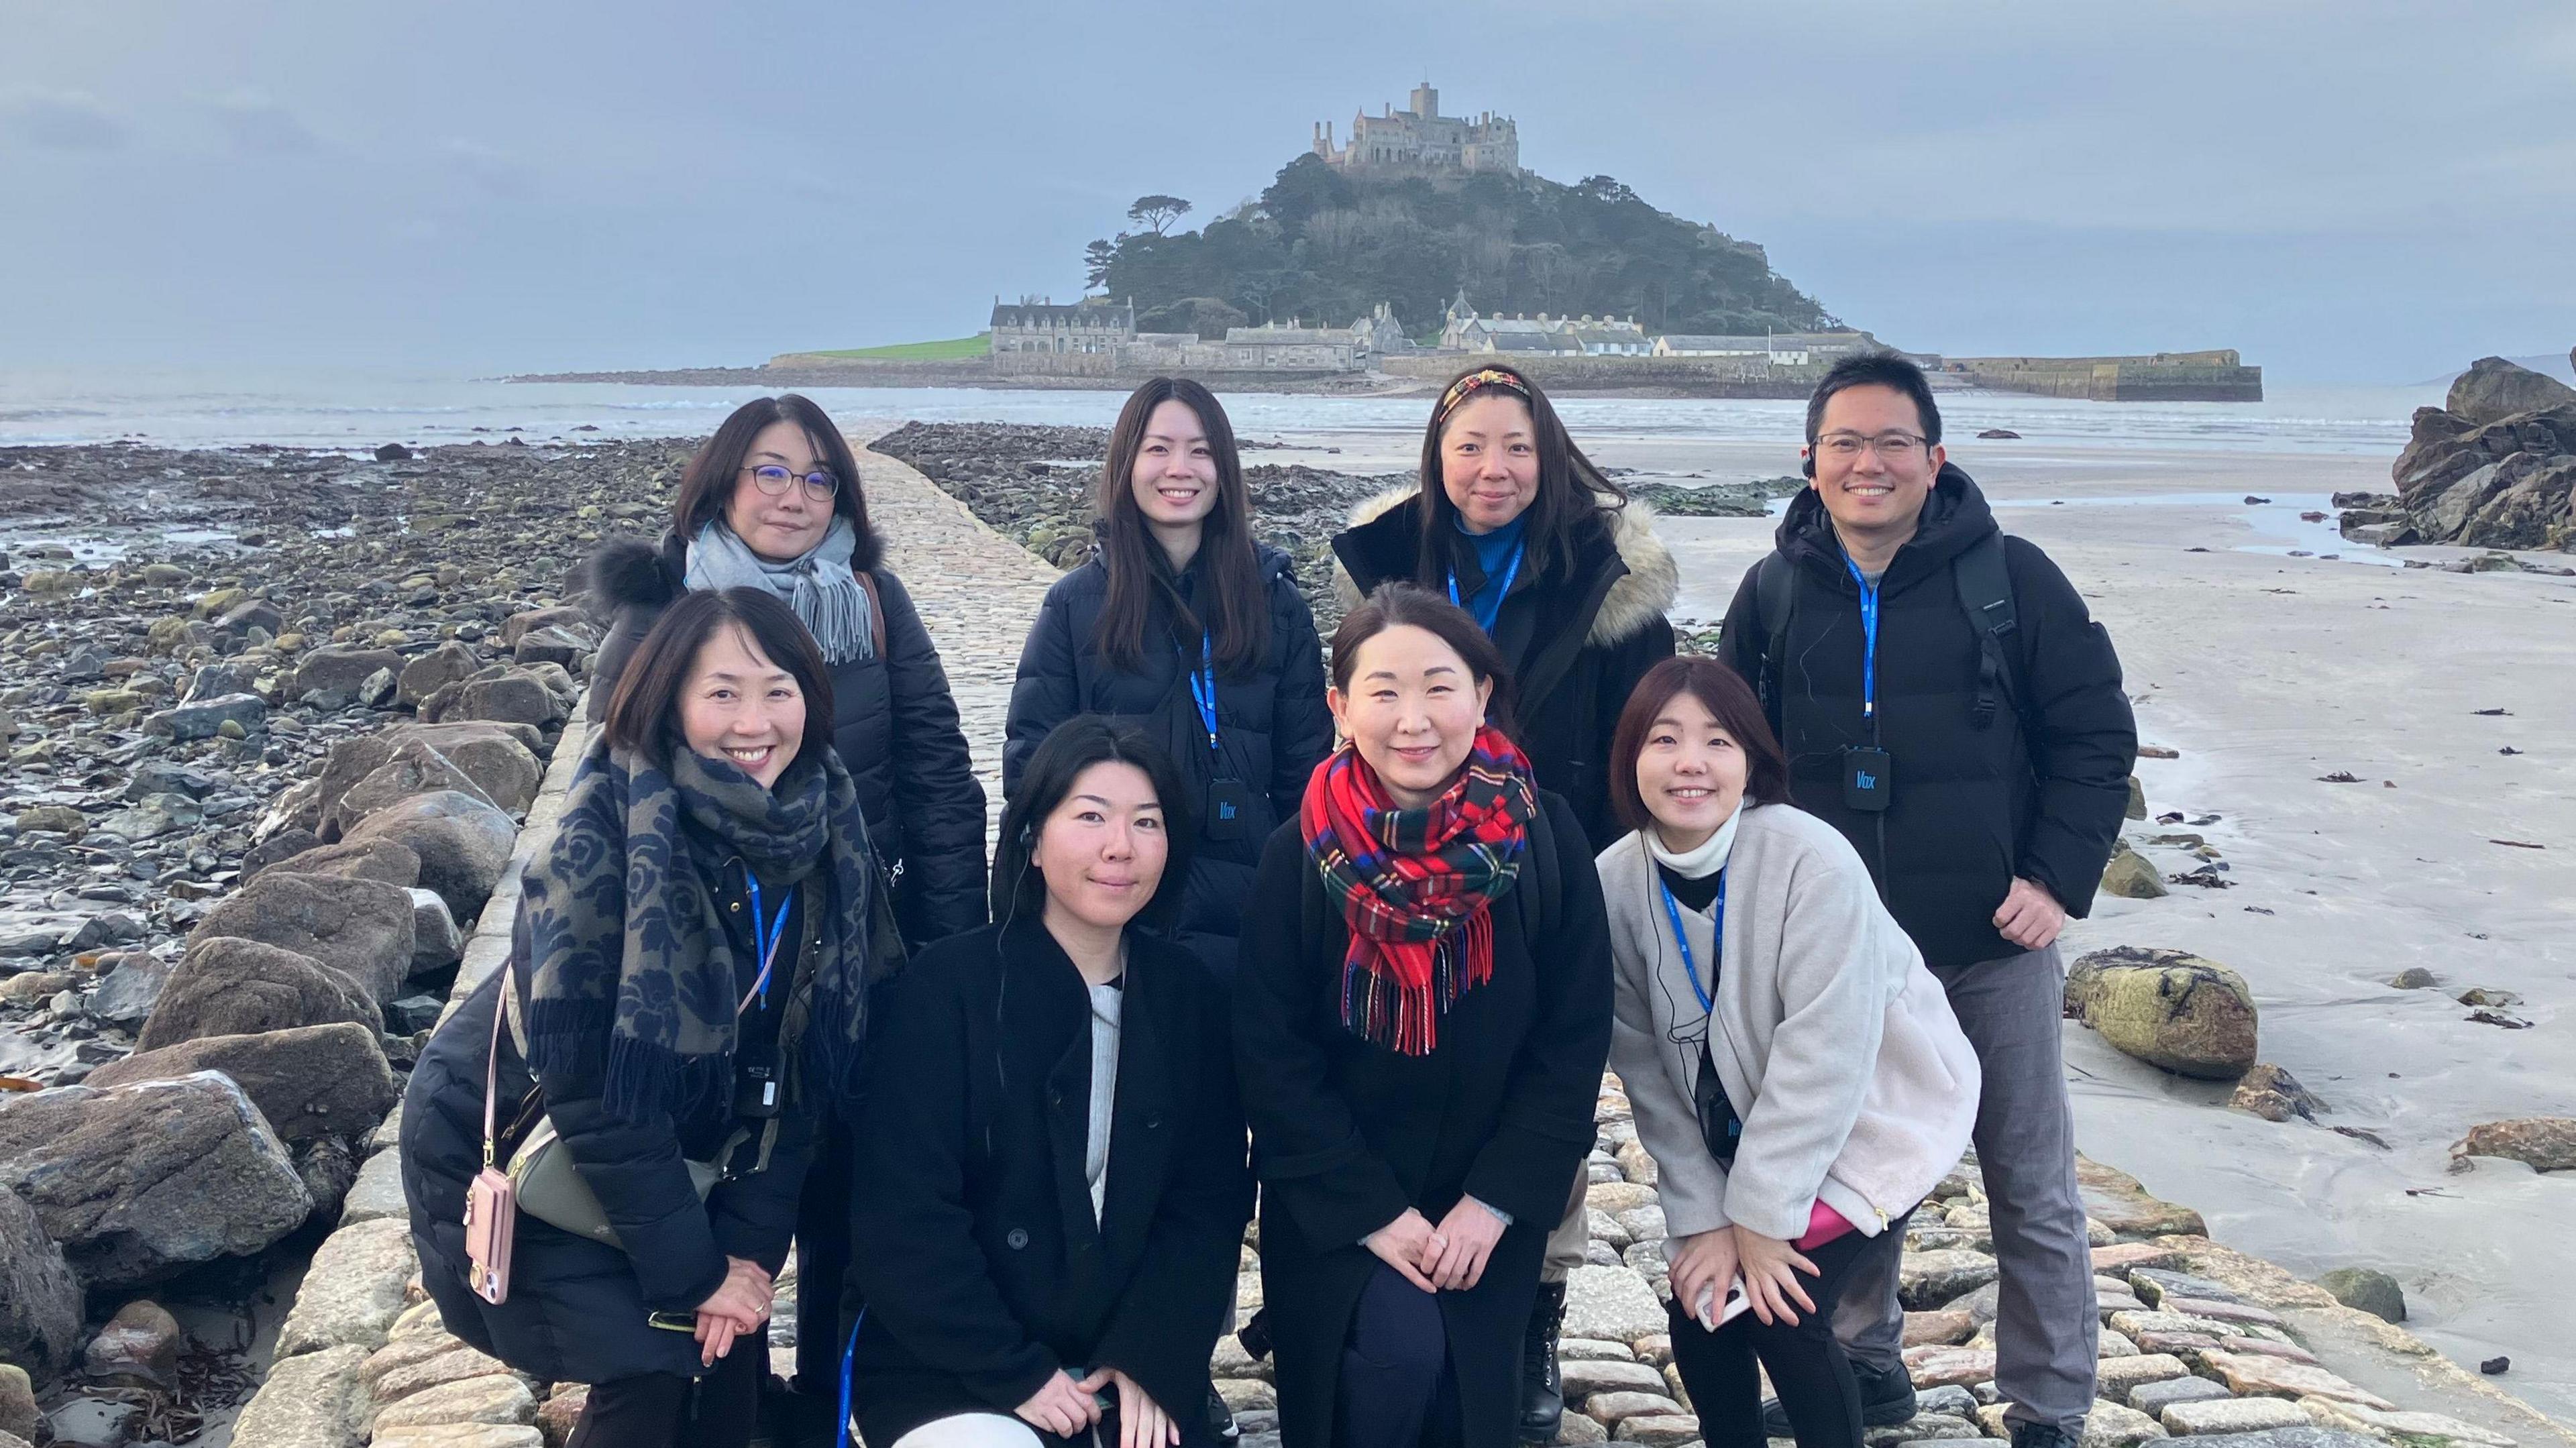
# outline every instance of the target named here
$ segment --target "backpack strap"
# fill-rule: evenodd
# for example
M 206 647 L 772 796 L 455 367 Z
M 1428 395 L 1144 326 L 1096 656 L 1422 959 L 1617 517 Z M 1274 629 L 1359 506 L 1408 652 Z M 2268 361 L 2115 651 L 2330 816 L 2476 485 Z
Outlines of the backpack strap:
M 873 652 L 879 660 L 886 660 L 887 638 L 887 623 L 877 582 L 872 571 L 858 569 L 856 577 L 868 601 Z
M 1794 612 L 1795 584 L 1793 565 L 1776 551 L 1763 557 L 1755 567 L 1755 591 L 1760 622 L 1768 635 L 1755 682 L 1758 696 L 1776 733 L 1783 725 L 1781 681 Z
M 1979 637 L 1979 682 L 1971 719 L 1978 731 L 1990 727 L 2000 706 L 2008 704 L 2018 711 L 2021 703 L 2017 664 L 2017 615 L 2001 533 L 1989 534 L 1956 556 L 1951 570 L 1961 606 Z

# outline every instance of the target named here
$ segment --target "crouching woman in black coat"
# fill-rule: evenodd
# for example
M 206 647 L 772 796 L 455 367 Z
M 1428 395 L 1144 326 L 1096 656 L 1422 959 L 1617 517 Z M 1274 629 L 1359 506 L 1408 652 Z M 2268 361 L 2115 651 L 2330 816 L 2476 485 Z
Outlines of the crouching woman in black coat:
M 886 990 L 854 1127 L 860 1158 L 852 1189 L 853 1282 L 867 1303 L 848 1350 L 853 1429 L 881 1448 L 1006 1448 L 1077 1440 L 1133 1448 L 1205 1445 L 1209 1358 L 1231 1296 L 1251 1191 L 1221 992 L 1194 954 L 1132 925 L 1167 913 L 1183 889 L 1192 830 L 1176 768 L 1143 733 L 1085 715 L 1059 726 L 1032 755 L 1004 818 L 993 886 L 999 925 L 950 939 L 919 956 Z
M 855 788 L 831 749 L 831 695 L 821 654 L 786 604 L 755 590 L 690 593 L 661 614 L 627 666 L 547 852 L 529 865 L 510 957 L 434 1035 L 409 1082 L 401 1122 L 401 1171 L 425 1288 L 455 1336 L 535 1378 L 592 1384 L 573 1448 L 746 1444 L 764 1371 L 772 1281 L 787 1252 L 817 1115 L 852 1083 L 863 1029 L 878 881 Z M 519 1210 L 505 1300 L 495 1305 L 472 1290 L 464 1221 L 469 1183 L 484 1164 L 509 1164 L 542 1117 L 598 1207 L 589 1224 Z M 692 1177 L 708 1163 L 722 1175 L 702 1192 Z
M 1262 1194 L 1261 1266 L 1287 1448 L 1411 1448 L 1418 1442 L 1501 1448 L 1515 1438 L 1521 1351 L 1546 1245 L 1594 1139 L 1593 1115 L 1611 1035 L 1610 945 L 1590 848 L 1569 804 L 1534 787 L 1527 758 L 1493 722 L 1503 681 L 1496 648 L 1465 612 L 1412 585 L 1389 584 L 1345 617 L 1333 641 L 1330 704 L 1348 744 L 1317 769 L 1299 821 L 1272 835 L 1246 915 L 1235 993 L 1235 1047 Z

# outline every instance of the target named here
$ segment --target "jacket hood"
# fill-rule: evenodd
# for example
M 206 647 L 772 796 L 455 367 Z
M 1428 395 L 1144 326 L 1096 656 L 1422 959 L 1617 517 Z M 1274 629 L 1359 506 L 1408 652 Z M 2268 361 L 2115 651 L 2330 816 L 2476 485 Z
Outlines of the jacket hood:
M 1608 508 L 1612 545 L 1628 571 L 1613 583 L 1587 634 L 1587 645 L 1604 646 L 1624 641 L 1668 613 L 1678 598 L 1679 576 L 1678 562 L 1653 531 L 1654 510 L 1642 502 L 1632 500 L 1621 508 Z M 1360 502 L 1350 513 L 1348 529 L 1357 531 L 1419 497 L 1418 487 L 1404 486 L 1387 490 Z M 1333 586 L 1336 599 L 1345 612 L 1362 602 L 1362 594 L 1336 547 L 1333 565 Z M 1404 531 L 1408 573 L 1411 565 L 1412 536 L 1409 529 Z
M 1955 465 L 1945 463 L 1937 475 L 1914 536 L 1904 545 L 1892 567 L 1908 574 L 1948 565 L 1955 556 L 1999 528 L 1988 503 L 1971 477 Z M 1809 486 L 1792 498 L 1776 531 L 1775 542 L 1784 557 L 1820 563 L 1838 576 L 1843 572 L 1843 551 L 1818 491 Z
M 634 536 L 607 539 L 593 554 L 586 569 L 586 583 L 602 610 L 610 613 L 630 607 L 657 609 L 670 603 L 680 592 L 679 579 L 663 560 L 668 536 L 659 545 Z

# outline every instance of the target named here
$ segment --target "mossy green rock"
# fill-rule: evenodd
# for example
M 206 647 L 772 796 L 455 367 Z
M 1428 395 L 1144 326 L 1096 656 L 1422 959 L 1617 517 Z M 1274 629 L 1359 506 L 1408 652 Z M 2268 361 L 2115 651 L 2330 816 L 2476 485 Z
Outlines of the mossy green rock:
M 2177 950 L 2121 947 L 2087 954 L 2070 969 L 2066 989 L 2066 1014 L 2080 1018 L 2119 1051 L 2178 1074 L 2212 1080 L 2236 1080 L 2256 1064 L 2258 1013 L 2246 983 L 2233 969 Z
M 2392 1323 L 2406 1321 L 2406 1310 L 2401 1285 L 2389 1274 L 2372 1269 L 2347 1267 L 2333 1270 L 2317 1279 L 2317 1284 L 2345 1306 L 2368 1312 Z
M 2105 866 L 2100 887 L 2103 892 L 2119 898 L 2151 899 L 2165 897 L 2170 892 L 2153 863 L 2129 848 L 2123 841 Z

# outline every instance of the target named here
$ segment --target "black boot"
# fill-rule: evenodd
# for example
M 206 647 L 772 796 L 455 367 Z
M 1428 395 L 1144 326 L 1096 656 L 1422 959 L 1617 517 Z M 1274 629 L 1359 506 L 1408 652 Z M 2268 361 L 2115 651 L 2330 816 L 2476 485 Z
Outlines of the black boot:
M 1526 1327 L 1521 1378 L 1520 1440 L 1529 1444 L 1549 1444 L 1555 1442 L 1562 1425 L 1564 1406 L 1557 1350 L 1566 1303 L 1566 1283 L 1541 1283 Z
M 1862 1420 L 1865 1427 L 1890 1426 L 1910 1422 L 1918 1413 L 1917 1396 L 1909 1375 L 1902 1364 L 1882 1371 L 1856 1359 L 1850 1361 L 1861 1399 Z M 1765 1437 L 1786 1439 L 1794 1436 L 1785 1410 L 1777 1398 L 1767 1398 L 1762 1405 Z
M 1207 1406 L 1207 1415 L 1211 1431 L 1219 1442 L 1231 1444 L 1240 1440 L 1241 1430 L 1224 1398 L 1211 1386 Z

